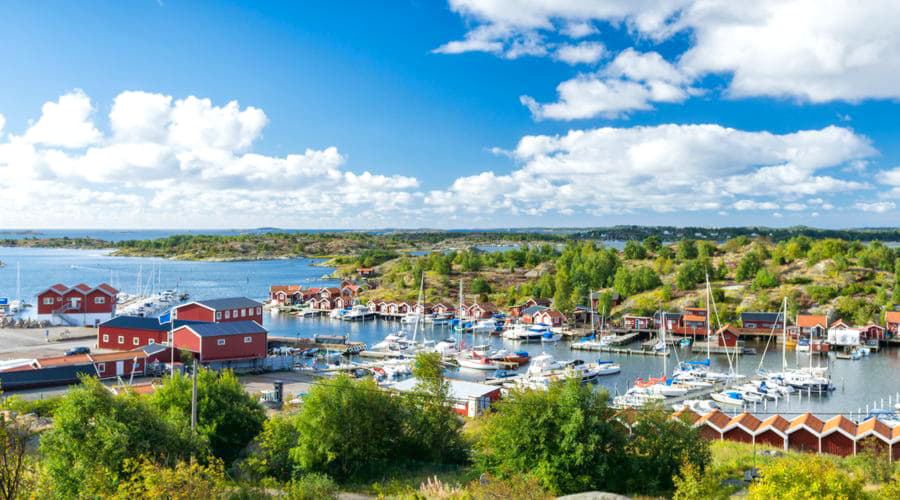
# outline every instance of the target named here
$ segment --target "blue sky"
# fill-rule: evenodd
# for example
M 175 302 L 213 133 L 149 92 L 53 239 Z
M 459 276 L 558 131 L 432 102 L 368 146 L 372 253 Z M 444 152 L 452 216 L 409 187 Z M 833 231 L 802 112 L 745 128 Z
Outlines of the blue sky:
M 0 37 L 4 69 L 0 89 L 0 195 L 8 200 L 1 227 L 68 227 L 77 218 L 80 227 L 432 227 L 599 226 L 616 224 L 894 226 L 900 182 L 900 128 L 896 120 L 900 90 L 900 38 L 895 21 L 898 7 L 890 2 L 790 1 L 737 6 L 730 2 L 671 2 L 500 0 L 337 2 L 144 2 L 3 2 L 0 6 Z M 46 193 L 54 193 L 58 210 L 39 209 Z

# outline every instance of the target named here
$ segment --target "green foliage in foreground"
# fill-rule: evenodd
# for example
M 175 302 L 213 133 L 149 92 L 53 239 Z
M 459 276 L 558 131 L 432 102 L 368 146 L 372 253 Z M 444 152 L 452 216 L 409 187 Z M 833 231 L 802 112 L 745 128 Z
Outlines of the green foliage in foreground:
M 762 478 L 750 487 L 748 498 L 752 500 L 790 500 L 802 498 L 831 499 L 846 499 L 850 500 L 866 498 L 863 492 L 863 481 L 856 479 L 834 467 L 828 459 L 818 456 L 809 455 L 787 457 L 772 462 L 761 469 Z

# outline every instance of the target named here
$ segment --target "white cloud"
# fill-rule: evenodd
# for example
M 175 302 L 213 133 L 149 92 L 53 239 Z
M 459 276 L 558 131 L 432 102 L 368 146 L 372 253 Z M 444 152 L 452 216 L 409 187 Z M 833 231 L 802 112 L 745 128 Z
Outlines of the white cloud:
M 192 96 L 177 100 L 169 96 L 142 92 L 123 92 L 115 98 L 110 114 L 110 135 L 105 137 L 91 122 L 92 107 L 85 93 L 77 91 L 45 105 L 41 119 L 20 136 L 10 134 L 0 145 L 0 194 L 10 210 L 23 215 L 16 223 L 43 227 L 70 225 L 70 221 L 103 227 L 135 227 L 151 221 L 156 225 L 205 227 L 270 224 L 308 226 L 359 224 L 358 216 L 375 225 L 389 213 L 404 218 L 422 196 L 414 191 L 419 185 L 417 178 L 345 171 L 346 157 L 333 147 L 277 157 L 247 152 L 268 122 L 264 111 L 251 107 L 241 108 L 235 100 L 222 106 Z M 49 214 L 36 206 L 52 195 L 54 208 Z
M 784 206 L 785 210 L 792 211 L 801 211 L 807 209 L 806 205 L 799 203 L 793 202 L 795 203 L 789 203 Z
M 535 119 L 561 119 L 566 120 L 590 118 L 597 116 L 614 118 L 631 111 L 652 109 L 652 102 L 680 102 L 696 91 L 686 86 L 686 79 L 673 65 L 666 61 L 657 52 L 641 53 L 628 49 L 621 53 L 603 69 L 596 73 L 583 75 L 561 83 L 557 88 L 559 99 L 556 103 L 541 104 L 529 96 L 521 96 L 520 101 L 528 107 Z
M 642 46 L 666 42 L 677 34 L 687 35 L 688 47 L 677 59 L 675 66 L 693 82 L 713 74 L 727 77 L 726 94 L 733 97 L 765 96 L 794 98 L 813 103 L 836 101 L 855 102 L 866 99 L 900 99 L 900 87 L 895 83 L 900 77 L 900 34 L 895 21 L 900 15 L 900 3 L 893 0 L 761 0 L 754 2 L 736 2 L 732 0 L 697 0 L 645 1 L 619 0 L 588 2 L 577 0 L 449 0 L 450 8 L 465 18 L 472 28 L 462 41 L 448 43 L 439 51 L 456 53 L 472 50 L 484 50 L 508 57 L 509 48 L 524 36 L 547 48 L 557 44 L 556 39 L 579 39 L 592 33 L 598 25 L 628 32 Z
M 605 52 L 605 47 L 599 42 L 586 41 L 574 45 L 568 44 L 564 44 L 558 47 L 555 52 L 555 58 L 572 65 L 579 64 L 591 64 L 595 63 L 601 59 Z
M 26 131 L 24 138 L 31 143 L 70 148 L 79 148 L 99 142 L 102 136 L 90 120 L 94 110 L 90 100 L 81 90 L 75 90 L 60 97 L 57 102 L 47 102 L 43 105 L 41 117 Z
M 3 129 L 5 125 L 5 119 L 3 115 L 1 113 L 0 116 L 0 139 L 2 139 L 3 135 Z
M 900 167 L 895 167 L 893 169 L 881 172 L 879 176 L 879 181 L 880 183 L 892 186 L 900 186 Z
M 859 202 L 854 205 L 856 209 L 867 212 L 882 213 L 892 210 L 894 210 L 896 206 L 894 202 L 881 201 L 883 202 L 875 202 L 869 203 L 863 202 Z
M 597 215 L 638 211 L 670 212 L 719 210 L 729 207 L 739 210 L 775 210 L 799 194 L 864 188 L 865 184 L 831 177 L 819 171 L 877 154 L 867 139 L 847 129 L 835 127 L 779 135 L 766 132 L 747 132 L 714 125 L 662 125 L 641 127 L 574 130 L 562 136 L 526 136 L 521 139 L 514 153 L 521 167 L 507 174 L 487 172 L 457 179 L 449 189 L 430 192 L 424 201 L 432 208 L 450 212 L 457 210 L 481 213 L 505 212 L 542 214 L 574 209 Z

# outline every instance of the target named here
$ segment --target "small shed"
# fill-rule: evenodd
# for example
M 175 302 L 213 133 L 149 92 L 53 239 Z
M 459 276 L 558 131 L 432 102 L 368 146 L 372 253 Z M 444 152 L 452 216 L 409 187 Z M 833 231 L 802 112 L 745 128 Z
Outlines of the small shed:
M 729 324 L 726 324 L 716 332 L 718 339 L 718 345 L 721 347 L 735 347 L 738 345 L 739 335 L 739 331 Z
M 447 379 L 449 396 L 454 401 L 454 412 L 464 416 L 475 417 L 481 415 L 490 410 L 492 403 L 500 399 L 501 393 L 500 387 L 453 379 Z M 399 392 L 412 392 L 418 384 L 418 379 L 410 378 L 393 384 L 391 388 Z

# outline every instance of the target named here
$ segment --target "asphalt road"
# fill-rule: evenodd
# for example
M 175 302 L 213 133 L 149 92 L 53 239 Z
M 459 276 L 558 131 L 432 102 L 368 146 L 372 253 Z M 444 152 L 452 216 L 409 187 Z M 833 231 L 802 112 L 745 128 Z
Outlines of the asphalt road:
M 81 327 L 53 327 L 46 329 L 24 329 L 4 328 L 0 329 L 0 360 L 43 357 L 62 355 L 65 351 L 74 347 L 90 347 L 93 352 L 96 341 L 96 329 Z

